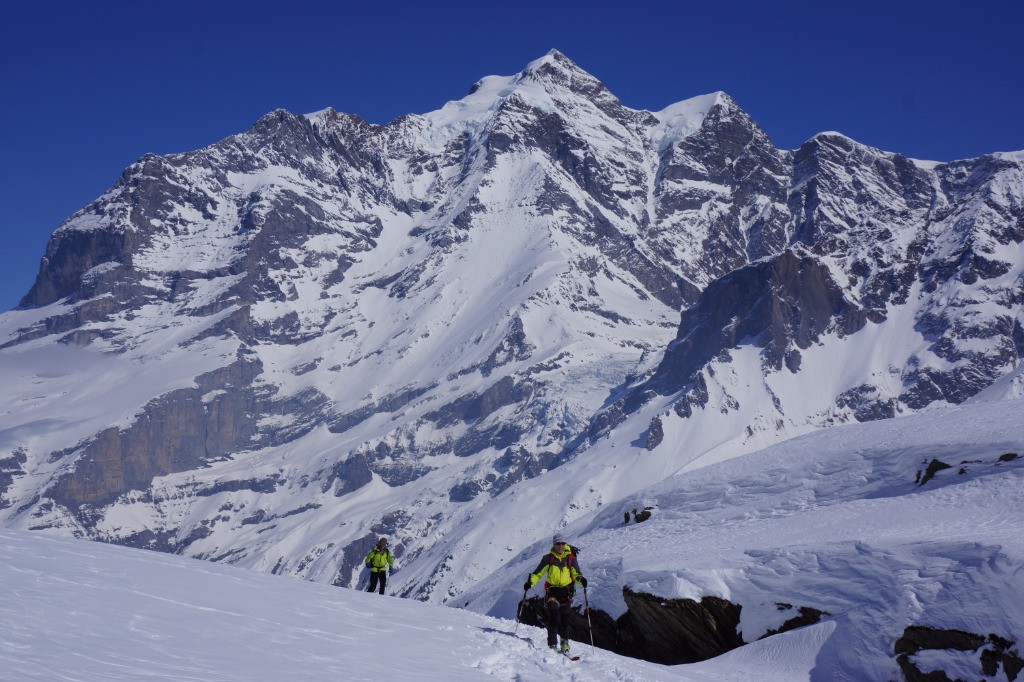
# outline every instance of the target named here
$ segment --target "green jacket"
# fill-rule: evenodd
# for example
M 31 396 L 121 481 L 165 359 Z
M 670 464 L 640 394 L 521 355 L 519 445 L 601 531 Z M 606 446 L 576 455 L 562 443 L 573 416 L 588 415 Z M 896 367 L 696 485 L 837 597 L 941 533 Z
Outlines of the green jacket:
M 547 574 L 547 586 L 554 587 L 566 587 L 575 582 L 579 582 L 581 575 L 578 569 L 575 555 L 570 546 L 566 544 L 560 553 L 553 548 L 550 552 L 542 558 L 536 570 L 530 575 L 529 580 L 531 587 L 537 584 L 541 577 Z
M 368 566 L 372 572 L 385 572 L 389 566 L 393 566 L 393 557 L 390 550 L 386 549 L 382 551 L 375 545 L 368 554 L 364 563 Z

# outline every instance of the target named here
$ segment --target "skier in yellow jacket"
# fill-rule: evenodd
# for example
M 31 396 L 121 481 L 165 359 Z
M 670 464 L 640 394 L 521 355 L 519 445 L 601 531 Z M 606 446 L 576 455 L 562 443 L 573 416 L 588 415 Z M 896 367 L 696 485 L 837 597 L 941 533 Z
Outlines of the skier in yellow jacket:
M 393 556 L 388 548 L 388 539 L 381 537 L 378 542 L 370 551 L 365 560 L 365 564 L 370 568 L 370 582 L 368 592 L 375 592 L 379 581 L 379 594 L 384 595 L 387 581 L 387 572 L 388 568 L 393 566 Z
M 557 532 L 553 538 L 553 547 L 541 560 L 536 569 L 528 578 L 524 586 L 524 591 L 528 591 L 546 574 L 544 603 L 547 616 L 548 647 L 569 654 L 568 624 L 572 600 L 575 592 L 573 583 L 577 582 L 586 589 L 587 579 L 581 575 L 573 548 L 567 544 L 563 535 Z M 556 634 L 561 641 L 559 646 L 556 640 Z

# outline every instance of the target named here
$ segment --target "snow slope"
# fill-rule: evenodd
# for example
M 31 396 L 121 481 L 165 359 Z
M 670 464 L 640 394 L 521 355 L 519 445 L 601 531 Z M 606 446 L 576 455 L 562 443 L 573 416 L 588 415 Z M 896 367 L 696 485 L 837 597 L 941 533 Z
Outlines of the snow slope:
M 584 515 L 565 530 L 583 549 L 581 564 L 590 581 L 590 604 L 614 615 L 623 613 L 622 587 L 667 598 L 721 597 L 742 605 L 741 630 L 747 645 L 701 664 L 667 667 L 625 658 L 577 642 L 583 660 L 575 664 L 544 652 L 544 632 L 512 622 L 520 584 L 545 546 L 534 545 L 467 593 L 468 611 L 373 595 L 173 556 L 12 530 L 0 530 L 0 667 L 10 679 L 83 680 L 192 679 L 212 680 L 363 679 L 678 680 L 835 680 L 898 679 L 893 643 L 908 626 L 917 625 L 996 635 L 1020 643 L 1024 631 L 1024 459 L 1006 456 L 1024 450 L 1024 401 L 1014 399 L 975 403 L 892 420 L 836 427 L 672 477 L 622 502 Z M 968 652 L 922 651 L 912 658 L 918 666 L 985 680 Z M 819 624 L 757 641 L 788 618 L 801 606 L 829 612 Z M 622 510 L 633 504 L 655 507 L 653 517 L 642 524 L 622 525 Z M 922 486 L 915 482 L 916 472 L 933 458 L 952 464 Z
M 800 606 L 827 612 L 835 628 L 816 659 L 816 679 L 897 679 L 894 645 L 908 626 L 924 626 L 1000 636 L 1021 643 L 1024 635 L 1024 456 L 1024 421 L 1024 400 L 1012 399 L 949 408 L 891 420 L 836 427 L 799 437 L 748 455 L 681 473 L 568 525 L 564 534 L 583 549 L 580 562 L 591 583 L 590 604 L 616 617 L 624 613 L 623 588 L 669 598 L 722 597 L 742 606 L 740 626 L 744 640 L 750 643 L 794 616 Z M 506 616 L 520 593 L 522 580 L 548 545 L 539 542 L 468 593 L 469 609 Z M 654 506 L 653 518 L 643 523 L 623 525 L 623 511 L 635 507 Z M 950 465 L 921 486 L 915 482 L 933 458 Z
M 823 624 L 698 665 L 671 668 L 625 658 L 577 644 L 584 659 L 575 663 L 545 651 L 542 630 L 468 612 L 337 588 L 215 564 L 139 550 L 0 529 L 0 582 L 4 587 L 0 615 L 0 678 L 15 680 L 79 681 L 200 680 L 206 682 L 278 680 L 477 680 L 481 679 L 552 680 L 743 680 L 755 669 L 762 680 L 803 680 L 831 626 Z

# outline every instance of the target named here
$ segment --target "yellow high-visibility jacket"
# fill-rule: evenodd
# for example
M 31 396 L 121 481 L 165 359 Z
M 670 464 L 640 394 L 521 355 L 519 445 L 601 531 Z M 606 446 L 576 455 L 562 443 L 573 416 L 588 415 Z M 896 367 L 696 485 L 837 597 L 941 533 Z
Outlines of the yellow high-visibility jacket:
M 547 572 L 547 586 L 554 587 L 567 587 L 578 580 L 581 575 L 578 569 L 575 555 L 570 547 L 566 544 L 560 552 L 553 548 L 550 552 L 542 558 L 536 569 L 530 576 L 529 581 L 532 588 Z
M 370 571 L 380 573 L 385 572 L 389 566 L 393 566 L 393 558 L 390 550 L 381 551 L 376 545 L 368 554 L 365 560 L 365 564 L 370 567 Z

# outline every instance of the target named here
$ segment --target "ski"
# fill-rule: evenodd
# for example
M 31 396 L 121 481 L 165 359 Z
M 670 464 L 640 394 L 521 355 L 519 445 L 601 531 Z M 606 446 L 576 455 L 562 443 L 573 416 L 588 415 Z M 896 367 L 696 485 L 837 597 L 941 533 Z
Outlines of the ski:
M 581 655 L 573 655 L 568 652 L 562 651 L 548 646 L 548 650 L 571 661 L 577 661 L 581 660 Z
M 554 651 L 559 655 L 566 658 L 571 661 L 579 661 L 582 657 L 578 655 L 573 655 L 567 652 L 561 651 Z

